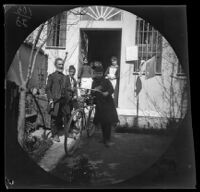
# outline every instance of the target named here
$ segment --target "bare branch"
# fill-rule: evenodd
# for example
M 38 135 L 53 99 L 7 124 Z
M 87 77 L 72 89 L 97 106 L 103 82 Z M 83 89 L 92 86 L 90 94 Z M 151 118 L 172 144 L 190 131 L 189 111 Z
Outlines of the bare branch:
M 38 54 L 39 52 L 47 41 L 50 36 L 52 29 L 51 27 L 48 35 L 47 33 L 47 37 L 46 38 L 40 46 L 41 47 L 38 47 L 34 56 L 32 65 L 30 75 L 28 81 L 31 79 L 33 71 L 35 66 L 35 62 Z
M 23 75 L 22 68 L 22 63 L 21 62 L 19 50 L 18 49 L 17 54 L 19 62 L 19 71 L 20 79 L 23 85 L 25 82 Z
M 40 27 L 38 32 L 36 38 L 32 47 L 31 53 L 29 59 L 29 63 L 27 75 L 26 80 L 26 82 L 28 82 L 30 78 L 31 74 L 32 65 L 32 61 L 34 49 L 35 49 L 39 39 L 41 33 L 44 27 L 44 25 L 43 23 Z

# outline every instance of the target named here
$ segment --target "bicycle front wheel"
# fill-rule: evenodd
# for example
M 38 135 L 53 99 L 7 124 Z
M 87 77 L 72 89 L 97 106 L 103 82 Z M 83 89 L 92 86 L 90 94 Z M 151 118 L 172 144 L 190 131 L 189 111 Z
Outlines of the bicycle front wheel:
M 66 129 L 65 132 L 64 147 L 66 155 L 71 156 L 75 151 L 78 147 L 81 139 L 83 127 L 84 127 L 84 117 L 83 110 L 79 109 L 76 109 L 71 116 Z
M 94 118 L 95 111 L 95 107 L 91 107 L 91 110 L 90 108 L 89 113 L 87 119 L 87 123 L 86 127 L 87 131 L 87 136 L 90 137 L 93 135 L 96 129 L 96 127 L 93 122 Z

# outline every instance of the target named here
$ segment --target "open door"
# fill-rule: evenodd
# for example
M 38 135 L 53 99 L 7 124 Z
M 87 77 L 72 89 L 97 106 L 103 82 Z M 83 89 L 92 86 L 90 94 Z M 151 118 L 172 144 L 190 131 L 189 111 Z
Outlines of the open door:
M 110 60 L 112 56 L 116 56 L 117 57 L 119 62 L 118 64 L 120 65 L 121 49 L 121 33 L 122 33 L 121 29 L 81 29 L 80 32 L 80 46 L 79 69 L 81 65 L 82 66 L 84 57 L 85 58 L 87 58 L 88 62 L 97 61 L 97 60 L 101 61 L 103 65 L 104 71 L 105 72 L 107 68 L 111 65 L 111 61 Z M 118 105 L 118 97 L 119 87 L 119 83 L 118 81 L 115 93 L 115 103 L 117 107 Z
M 85 57 L 88 61 L 88 42 L 89 44 L 88 36 L 82 29 L 80 32 L 80 47 L 79 51 L 80 49 L 79 58 L 79 70 L 80 68 L 83 64 L 83 61 Z

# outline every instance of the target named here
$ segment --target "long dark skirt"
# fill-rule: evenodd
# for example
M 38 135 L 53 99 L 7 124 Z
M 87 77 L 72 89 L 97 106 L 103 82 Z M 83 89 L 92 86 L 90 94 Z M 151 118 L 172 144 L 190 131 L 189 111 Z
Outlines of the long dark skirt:
M 102 101 L 97 101 L 96 106 L 96 110 L 94 119 L 94 123 L 97 124 L 99 123 L 104 124 L 108 123 L 109 124 L 113 124 L 118 122 L 119 121 L 113 98 L 110 95 L 106 100 Z

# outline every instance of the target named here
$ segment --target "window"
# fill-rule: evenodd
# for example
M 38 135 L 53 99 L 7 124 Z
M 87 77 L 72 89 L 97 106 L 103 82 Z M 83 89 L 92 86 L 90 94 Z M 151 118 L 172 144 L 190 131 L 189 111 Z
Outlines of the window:
M 82 13 L 81 20 L 88 20 L 105 21 L 112 21 L 121 20 L 121 11 L 119 9 L 111 7 L 101 6 L 92 6 L 90 7 L 82 8 Z
M 149 23 L 138 17 L 137 16 L 136 25 L 136 44 L 138 47 L 138 59 L 135 64 L 134 67 L 134 72 L 139 72 L 140 64 L 142 60 L 146 60 L 145 61 L 153 57 L 154 56 L 156 56 L 156 60 L 155 71 L 157 74 L 161 73 L 162 47 L 162 37 L 160 33 L 152 27 Z
M 65 48 L 66 46 L 66 33 L 67 21 L 65 12 L 54 17 L 49 21 L 48 20 L 47 35 L 50 34 L 48 39 L 47 40 L 47 47 Z

